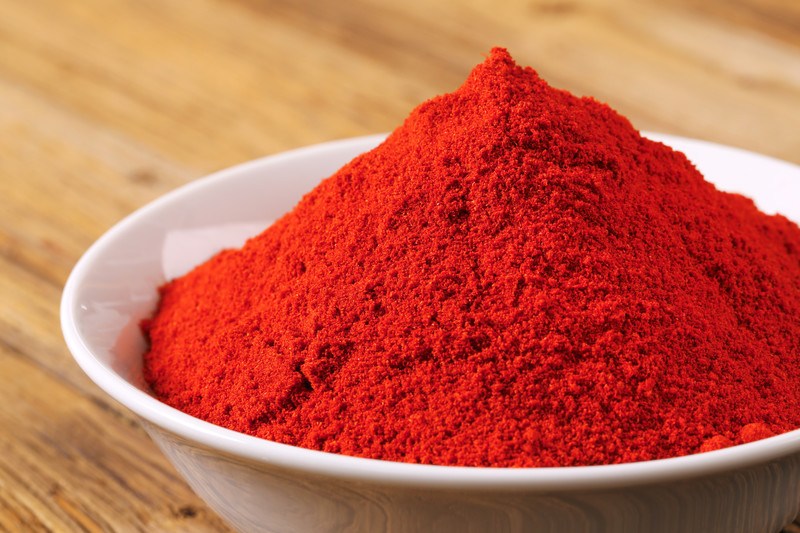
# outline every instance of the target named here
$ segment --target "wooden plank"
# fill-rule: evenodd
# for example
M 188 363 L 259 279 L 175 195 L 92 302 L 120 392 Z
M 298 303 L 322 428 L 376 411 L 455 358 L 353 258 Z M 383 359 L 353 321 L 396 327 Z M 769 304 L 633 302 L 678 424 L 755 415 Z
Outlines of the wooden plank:
M 223 523 L 210 513 L 172 469 L 143 431 L 127 417 L 123 418 L 103 401 L 86 397 L 84 391 L 64 384 L 5 346 L 0 346 L 0 375 L 18 377 L 5 381 L 0 391 L 0 428 L 13 428 L 0 433 L 0 529 L 16 530 L 89 531 L 133 530 L 138 531 L 225 531 Z

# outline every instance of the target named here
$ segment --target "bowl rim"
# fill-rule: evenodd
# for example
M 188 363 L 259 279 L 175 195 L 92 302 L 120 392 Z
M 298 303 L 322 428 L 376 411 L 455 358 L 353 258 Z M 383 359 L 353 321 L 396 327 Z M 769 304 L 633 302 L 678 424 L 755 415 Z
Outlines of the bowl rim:
M 79 331 L 77 323 L 77 295 L 91 265 L 109 243 L 128 228 L 147 218 L 148 214 L 170 203 L 179 201 L 188 193 L 253 170 L 264 170 L 277 163 L 301 161 L 307 156 L 357 149 L 367 150 L 381 142 L 386 134 L 378 134 L 316 144 L 257 159 L 218 171 L 182 186 L 154 200 L 125 217 L 102 235 L 79 259 L 69 276 L 62 294 L 60 309 L 62 331 L 67 345 L 75 360 L 92 381 L 115 400 L 152 425 L 202 447 L 262 465 L 323 477 L 389 486 L 458 490 L 463 492 L 480 491 L 561 491 L 603 489 L 668 482 L 723 473 L 777 460 L 800 452 L 800 429 L 758 441 L 706 453 L 640 462 L 605 465 L 527 468 L 470 467 L 403 463 L 342 455 L 283 444 L 236 432 L 193 417 L 163 403 L 136 387 L 112 370 L 97 357 Z M 737 148 L 676 136 L 643 132 L 647 137 L 669 144 L 673 142 L 691 143 L 787 166 L 800 175 L 800 166 Z

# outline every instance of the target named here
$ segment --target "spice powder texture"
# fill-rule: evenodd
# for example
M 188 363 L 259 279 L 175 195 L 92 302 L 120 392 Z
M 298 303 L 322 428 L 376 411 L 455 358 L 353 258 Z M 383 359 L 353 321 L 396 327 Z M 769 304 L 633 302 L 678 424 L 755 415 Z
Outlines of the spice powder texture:
M 724 447 L 800 428 L 800 229 L 784 217 L 763 215 L 747 197 L 716 191 L 681 153 L 642 137 L 627 120 L 602 103 L 549 87 L 532 69 L 518 67 L 505 50 L 497 48 L 456 91 L 422 103 L 380 146 L 349 163 L 306 196 L 293 210 L 240 249 L 223 251 L 185 276 L 163 285 L 157 314 L 142 325 L 150 340 L 144 374 L 158 398 L 182 411 L 221 426 L 282 443 L 343 454 L 403 462 L 504 467 L 590 465 L 661 459 Z

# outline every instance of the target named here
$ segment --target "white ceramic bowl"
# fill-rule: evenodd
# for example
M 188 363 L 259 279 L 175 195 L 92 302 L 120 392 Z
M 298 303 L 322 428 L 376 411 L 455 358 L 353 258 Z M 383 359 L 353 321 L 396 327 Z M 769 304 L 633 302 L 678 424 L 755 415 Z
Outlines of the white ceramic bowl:
M 710 532 L 775 533 L 800 511 L 800 430 L 757 442 L 704 454 L 648 462 L 603 466 L 529 469 L 498 469 L 413 465 L 342 456 L 274 443 L 224 429 L 177 411 L 150 396 L 141 376 L 141 357 L 145 346 L 137 323 L 153 311 L 160 283 L 184 272 L 219 249 L 240 244 L 290 208 L 318 182 L 358 154 L 376 145 L 384 137 L 371 136 L 310 147 L 240 165 L 187 185 L 142 208 L 112 228 L 89 249 L 75 267 L 65 287 L 61 309 L 62 325 L 67 344 L 84 371 L 108 394 L 140 417 L 147 431 L 203 500 L 241 531 L 302 532 L 519 531 L 556 532 Z M 704 142 L 660 135 L 652 136 L 685 152 L 708 178 L 723 189 L 742 192 L 755 199 L 763 211 L 778 212 L 800 221 L 800 167 L 761 156 Z

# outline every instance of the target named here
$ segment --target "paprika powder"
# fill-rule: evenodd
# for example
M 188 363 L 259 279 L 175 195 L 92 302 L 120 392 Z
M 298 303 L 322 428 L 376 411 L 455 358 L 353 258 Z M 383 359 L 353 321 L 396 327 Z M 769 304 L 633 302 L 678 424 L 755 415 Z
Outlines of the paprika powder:
M 158 398 L 182 411 L 221 426 L 282 443 L 355 456 L 416 463 L 505 467 L 592 465 L 659 459 L 727 447 L 800 427 L 800 229 L 785 217 L 763 215 L 747 197 L 717 191 L 680 152 L 642 137 L 630 122 L 602 103 L 549 87 L 532 69 L 518 67 L 505 50 L 497 48 L 456 91 L 423 103 L 377 148 L 356 158 L 308 194 L 293 210 L 238 250 L 225 250 L 191 272 L 162 286 L 158 312 L 142 325 L 151 343 L 145 358 L 145 376 Z

